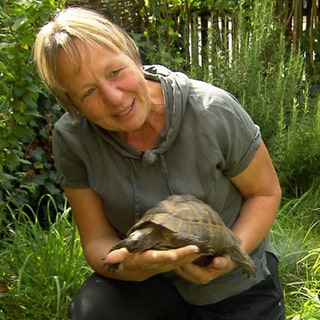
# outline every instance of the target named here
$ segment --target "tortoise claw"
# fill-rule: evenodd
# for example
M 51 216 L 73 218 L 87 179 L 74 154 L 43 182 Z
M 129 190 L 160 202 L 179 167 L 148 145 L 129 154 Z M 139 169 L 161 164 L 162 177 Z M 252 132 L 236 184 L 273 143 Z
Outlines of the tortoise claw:
M 121 263 L 106 263 L 105 262 L 104 267 L 106 267 L 108 271 L 115 272 L 116 272 L 116 271 L 118 268 L 120 264 Z

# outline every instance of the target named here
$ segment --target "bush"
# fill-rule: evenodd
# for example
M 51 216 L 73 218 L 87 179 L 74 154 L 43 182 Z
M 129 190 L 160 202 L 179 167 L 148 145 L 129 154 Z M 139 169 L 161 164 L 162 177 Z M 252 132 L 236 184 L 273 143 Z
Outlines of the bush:
M 36 206 L 42 193 L 59 194 L 51 175 L 52 166 L 50 144 L 52 122 L 56 119 L 57 113 L 52 107 L 53 103 L 40 81 L 34 68 L 31 54 L 33 42 L 39 26 L 47 20 L 49 15 L 57 6 L 56 2 L 47 0 L 43 1 L 29 0 L 31 1 L 4 1 L 0 9 L 0 51 L 1 55 L 0 70 L 0 182 L 2 186 L 0 193 L 0 218 L 3 222 L 7 217 L 7 204 L 11 203 L 14 207 L 27 203 Z
M 274 138 L 271 145 L 271 150 L 274 160 L 274 164 L 277 169 L 280 181 L 287 196 L 291 195 L 299 197 L 309 189 L 315 181 L 320 181 L 320 99 L 314 99 L 310 101 L 308 97 L 303 102 L 299 102 L 297 99 L 293 99 L 292 111 L 285 121 L 278 123 L 278 133 Z

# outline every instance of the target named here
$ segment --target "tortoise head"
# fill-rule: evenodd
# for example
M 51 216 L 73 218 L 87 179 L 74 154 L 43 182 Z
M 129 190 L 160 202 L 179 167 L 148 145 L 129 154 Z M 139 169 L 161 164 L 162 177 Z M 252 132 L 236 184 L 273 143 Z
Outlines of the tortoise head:
M 129 234 L 127 238 L 125 239 L 126 243 L 126 247 L 129 252 L 134 253 L 142 252 L 146 250 L 151 248 L 153 244 L 151 235 L 153 231 L 153 227 L 147 227 L 142 229 L 138 229 Z

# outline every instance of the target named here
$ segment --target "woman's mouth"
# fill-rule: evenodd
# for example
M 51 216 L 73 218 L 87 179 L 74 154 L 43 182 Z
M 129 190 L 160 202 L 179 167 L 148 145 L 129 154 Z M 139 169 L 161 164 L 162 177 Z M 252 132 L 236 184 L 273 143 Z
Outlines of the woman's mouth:
M 130 112 L 133 108 L 134 102 L 132 102 L 132 104 L 128 107 L 124 109 L 118 113 L 113 116 L 119 118 L 120 118 L 125 116 L 130 113 Z

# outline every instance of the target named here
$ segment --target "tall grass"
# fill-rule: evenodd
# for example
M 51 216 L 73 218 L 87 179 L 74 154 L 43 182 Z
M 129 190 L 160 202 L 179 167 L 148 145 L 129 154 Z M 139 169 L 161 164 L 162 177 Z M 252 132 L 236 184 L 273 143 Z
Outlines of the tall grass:
M 320 246 L 318 243 L 318 247 L 309 251 L 308 254 L 301 259 L 297 262 L 298 266 L 302 266 L 305 271 L 304 277 L 300 279 L 295 282 L 289 283 L 290 287 L 290 290 L 287 289 L 288 293 L 287 296 L 292 302 L 287 306 L 291 308 L 290 313 L 295 316 L 288 317 L 288 319 L 301 320 L 313 320 L 320 319 Z
M 55 221 L 51 221 L 49 229 L 45 230 L 40 224 L 37 218 L 37 214 L 30 208 L 25 206 L 11 211 L 12 222 L 7 227 L 7 231 L 4 237 L 0 242 L 1 251 L 0 256 L 0 280 L 6 287 L 6 292 L 0 294 L 0 318 L 5 320 L 32 319 L 66 319 L 66 310 L 71 297 L 83 281 L 85 276 L 89 274 L 90 270 L 84 260 L 80 246 L 78 234 L 70 215 L 70 209 L 66 207 L 63 212 L 56 211 L 54 200 L 50 197 L 48 202 L 51 212 L 56 214 Z
M 288 200 L 284 200 L 279 213 L 278 218 L 272 230 L 272 236 L 277 249 L 281 257 L 280 264 L 280 274 L 283 285 L 286 298 L 287 319 L 300 320 L 313 320 L 320 319 L 320 303 L 319 299 L 320 295 L 320 189 L 319 183 L 315 182 L 310 189 L 299 198 Z

